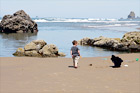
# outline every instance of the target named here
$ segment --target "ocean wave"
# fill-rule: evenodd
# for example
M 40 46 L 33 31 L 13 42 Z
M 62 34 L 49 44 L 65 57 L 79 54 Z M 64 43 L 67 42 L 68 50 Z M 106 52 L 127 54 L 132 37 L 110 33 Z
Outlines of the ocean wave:
M 118 19 L 112 19 L 98 18 L 34 18 L 32 19 L 36 22 L 87 22 L 100 23 L 130 23 L 135 22 L 136 23 L 140 23 L 140 21 L 129 21 L 131 20 L 125 21 L 127 20 L 123 21 L 119 21 Z M 1 18 L 0 21 L 1 23 Z M 125 24 L 128 25 L 130 24 Z
M 36 19 L 33 21 L 38 22 L 47 22 L 47 20 L 43 19 Z
M 96 19 L 94 18 L 44 18 L 40 19 L 32 19 L 36 22 L 93 22 L 97 23 L 95 22 L 100 23 L 127 23 L 136 22 L 140 22 L 140 21 L 129 21 L 131 20 L 125 21 L 120 21 L 117 19 L 109 19 L 99 18 L 101 19 L 97 18 Z
M 112 25 L 104 25 L 92 26 L 87 26 L 90 28 L 101 28 L 110 27 L 114 27 L 127 26 L 137 26 L 139 24 L 114 24 Z
M 89 22 L 89 20 L 85 19 L 66 19 L 57 18 L 53 19 L 36 19 L 33 21 L 38 22 Z
M 90 28 L 96 28 L 109 27 L 118 27 L 122 25 L 120 24 L 116 24 L 112 25 L 106 25 L 94 26 L 87 26 Z
M 139 24 L 124 24 L 124 26 L 137 26 Z

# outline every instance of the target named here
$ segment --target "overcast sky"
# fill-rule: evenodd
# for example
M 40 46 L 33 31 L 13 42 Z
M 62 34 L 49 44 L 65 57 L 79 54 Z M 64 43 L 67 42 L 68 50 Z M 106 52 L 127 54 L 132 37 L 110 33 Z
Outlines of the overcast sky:
M 56 17 L 75 18 L 119 18 L 121 17 L 126 18 L 130 11 L 134 11 L 136 15 L 136 16 L 140 16 L 140 0 L 0 0 L 0 17 L 2 17 L 7 14 L 12 14 L 17 11 L 22 9 L 23 10 L 32 17 L 37 17 L 35 16 L 44 17 Z

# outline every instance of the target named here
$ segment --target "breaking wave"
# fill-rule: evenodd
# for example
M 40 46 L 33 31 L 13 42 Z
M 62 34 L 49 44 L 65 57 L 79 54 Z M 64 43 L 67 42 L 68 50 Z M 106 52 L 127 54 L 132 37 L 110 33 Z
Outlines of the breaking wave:
M 128 22 L 126 23 L 135 22 L 140 22 L 140 21 L 129 21 L 131 20 L 125 21 L 120 21 L 117 19 L 106 19 L 102 18 L 100 19 L 96 18 L 98 19 L 90 18 L 44 18 L 38 19 L 34 18 L 32 19 L 36 22 L 93 22 L 102 23 L 100 22 L 107 23 L 123 23 Z
M 139 24 L 114 24 L 112 25 L 104 25 L 92 26 L 87 26 L 90 28 L 101 28 L 110 27 L 114 27 L 127 26 L 137 26 Z

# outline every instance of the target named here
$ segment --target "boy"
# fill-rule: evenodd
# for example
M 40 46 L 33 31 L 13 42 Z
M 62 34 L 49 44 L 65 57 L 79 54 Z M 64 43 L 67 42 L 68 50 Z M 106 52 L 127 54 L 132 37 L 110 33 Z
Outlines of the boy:
M 75 40 L 72 42 L 73 46 L 71 48 L 71 55 L 73 59 L 73 62 L 74 68 L 77 68 L 78 61 L 80 54 L 79 48 L 77 47 L 77 43 L 78 44 L 76 40 Z

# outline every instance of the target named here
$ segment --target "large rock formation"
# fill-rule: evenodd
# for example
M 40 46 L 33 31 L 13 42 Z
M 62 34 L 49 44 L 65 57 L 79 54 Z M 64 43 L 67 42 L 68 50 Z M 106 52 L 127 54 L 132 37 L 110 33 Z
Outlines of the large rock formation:
M 10 33 L 23 32 L 33 32 L 31 33 L 36 32 L 38 31 L 37 24 L 29 17 L 30 16 L 26 14 L 23 10 L 20 10 L 18 11 L 12 15 L 5 15 L 2 20 L 0 24 L 0 32 L 6 33 Z
M 47 45 L 47 43 L 43 40 L 37 40 L 33 41 L 24 46 L 24 50 L 23 48 L 18 48 L 14 54 L 12 55 L 17 56 L 22 56 L 37 57 L 52 57 L 65 56 L 65 54 L 61 52 L 59 52 L 58 48 L 54 45 L 53 44 Z
M 140 32 L 129 32 L 125 34 L 122 39 L 116 38 L 108 38 L 100 36 L 99 38 L 89 39 L 91 38 L 84 38 L 78 41 L 79 44 L 82 45 L 89 45 L 94 46 L 107 48 L 111 50 L 122 51 L 136 51 L 134 52 L 140 51 Z
M 128 19 L 135 19 L 135 14 L 132 10 L 128 16 Z

